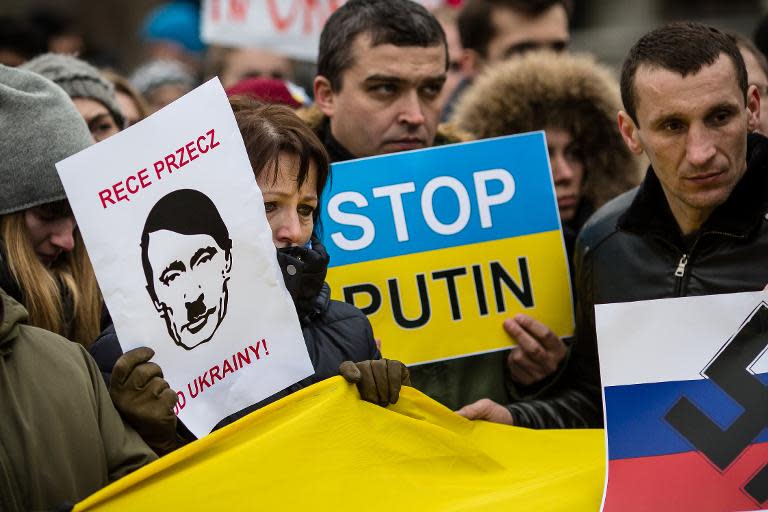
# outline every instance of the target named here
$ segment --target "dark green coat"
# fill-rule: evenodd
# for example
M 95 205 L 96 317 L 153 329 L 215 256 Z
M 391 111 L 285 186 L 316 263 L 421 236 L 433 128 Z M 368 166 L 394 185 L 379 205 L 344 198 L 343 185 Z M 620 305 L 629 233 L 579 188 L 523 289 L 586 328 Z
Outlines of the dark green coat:
M 114 408 L 97 366 L 83 347 L 48 331 L 26 325 L 27 311 L 0 289 L 0 420 L 0 511 L 53 509 L 65 503 L 77 502 L 107 484 L 156 459 L 155 455 L 132 429 L 126 426 Z

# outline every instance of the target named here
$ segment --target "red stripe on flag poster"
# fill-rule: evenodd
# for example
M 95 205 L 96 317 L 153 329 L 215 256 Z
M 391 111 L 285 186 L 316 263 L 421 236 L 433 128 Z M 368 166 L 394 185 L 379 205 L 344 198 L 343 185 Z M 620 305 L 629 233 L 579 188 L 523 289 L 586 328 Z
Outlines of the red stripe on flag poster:
M 700 452 L 688 452 L 671 455 L 620 459 L 609 461 L 609 480 L 604 512 L 671 511 L 679 512 L 694 511 L 698 512 L 736 510 L 756 510 L 768 506 L 768 502 L 759 504 L 744 491 L 743 486 L 768 462 L 768 443 L 752 444 L 723 474 Z

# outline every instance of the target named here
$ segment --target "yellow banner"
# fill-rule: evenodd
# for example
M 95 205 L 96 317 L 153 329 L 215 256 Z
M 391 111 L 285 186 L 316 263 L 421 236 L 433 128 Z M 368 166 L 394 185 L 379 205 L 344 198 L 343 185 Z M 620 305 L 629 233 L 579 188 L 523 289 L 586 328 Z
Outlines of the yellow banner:
M 98 492 L 75 506 L 74 511 L 139 510 L 279 510 L 380 511 L 411 510 L 420 512 L 454 510 L 598 511 L 602 494 L 605 459 L 602 430 L 539 431 L 465 420 L 412 388 L 405 388 L 397 405 L 385 409 L 360 400 L 354 387 L 337 377 L 306 388 L 200 440 L 170 454 Z
M 508 348 L 512 342 L 501 326 L 504 320 L 522 311 L 547 325 L 559 336 L 572 336 L 574 328 L 569 273 L 561 232 L 557 230 L 512 238 L 455 247 L 329 268 L 327 279 L 331 287 L 334 299 L 352 302 L 367 313 L 376 337 L 382 340 L 382 352 L 385 357 L 400 360 L 407 365 Z

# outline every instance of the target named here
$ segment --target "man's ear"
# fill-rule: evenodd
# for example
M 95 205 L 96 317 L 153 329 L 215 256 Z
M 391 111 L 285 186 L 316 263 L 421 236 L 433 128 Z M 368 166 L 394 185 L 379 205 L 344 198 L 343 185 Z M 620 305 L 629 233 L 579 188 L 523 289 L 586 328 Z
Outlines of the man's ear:
M 462 62 L 462 71 L 466 77 L 474 78 L 481 72 L 485 62 L 482 56 L 476 51 L 472 49 L 464 49 L 462 55 L 461 64 Z
M 748 116 L 748 131 L 751 132 L 757 130 L 760 120 L 760 109 L 761 101 L 768 101 L 768 98 L 761 98 L 758 90 L 755 85 L 750 85 L 747 90 L 746 105 Z
M 325 76 L 319 75 L 314 78 L 313 87 L 315 102 L 320 110 L 328 117 L 333 117 L 335 110 L 335 96 L 330 82 Z
M 226 275 L 230 273 L 232 266 L 232 260 L 231 251 L 227 250 L 225 256 L 225 267 L 223 272 Z
M 622 110 L 618 114 L 618 127 L 622 137 L 631 152 L 637 155 L 643 153 L 644 149 L 640 140 L 637 127 L 629 114 Z

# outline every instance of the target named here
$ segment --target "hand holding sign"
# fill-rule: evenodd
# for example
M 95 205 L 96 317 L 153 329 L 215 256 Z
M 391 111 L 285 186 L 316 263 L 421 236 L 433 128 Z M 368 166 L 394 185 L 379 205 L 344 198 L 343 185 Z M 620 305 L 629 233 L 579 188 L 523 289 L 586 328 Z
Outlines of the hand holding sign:
M 178 398 L 176 393 L 165 380 L 161 369 L 157 364 L 149 361 L 154 355 L 154 351 L 147 347 L 140 347 L 124 353 L 118 360 L 112 372 L 109 391 L 115 407 L 126 420 L 141 436 L 155 452 L 161 455 L 174 450 L 177 446 L 176 426 L 178 422 L 173 410 Z
M 561 339 L 553 333 L 549 327 L 527 315 L 521 313 L 512 318 L 506 319 L 503 324 L 505 330 L 518 344 L 508 355 L 507 363 L 510 375 L 514 381 L 523 385 L 532 385 L 549 376 L 555 372 L 567 353 L 567 348 Z
M 566 350 L 555 334 L 570 335 L 574 330 L 567 262 L 543 132 L 532 133 L 355 160 L 333 164 L 333 179 L 321 210 L 326 243 L 331 259 L 327 278 L 336 297 L 359 307 L 369 317 L 375 332 L 385 340 L 385 355 L 411 365 L 510 348 L 510 337 L 502 327 L 503 320 L 522 310 L 548 325 L 528 334 L 527 367 L 521 378 L 532 382 L 555 371 Z

